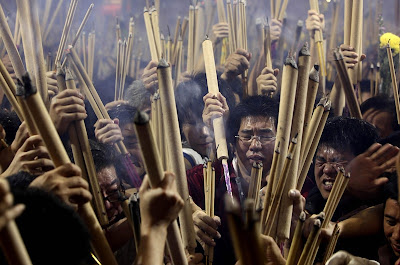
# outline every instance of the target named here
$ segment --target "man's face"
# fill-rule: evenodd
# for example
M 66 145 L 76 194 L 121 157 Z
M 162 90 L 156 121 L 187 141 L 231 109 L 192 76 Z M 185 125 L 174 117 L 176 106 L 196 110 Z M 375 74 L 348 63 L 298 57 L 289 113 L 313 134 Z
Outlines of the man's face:
M 110 198 L 108 199 L 104 199 L 105 206 L 109 222 L 112 222 L 118 215 L 122 213 L 122 209 L 120 201 L 113 199 L 118 198 L 117 194 L 120 189 L 120 183 L 117 177 L 116 171 L 114 166 L 111 166 L 104 168 L 98 172 L 97 171 L 97 176 L 101 192 L 104 198 Z
M 335 180 L 338 172 L 338 167 L 345 167 L 355 156 L 349 151 L 340 152 L 329 146 L 322 145 L 318 148 L 315 160 L 315 165 L 314 169 L 315 179 L 317 186 L 323 198 L 327 199 L 333 186 Z
M 386 202 L 384 212 L 384 219 L 383 223 L 384 229 L 384 233 L 395 255 L 399 257 L 400 255 L 400 206 L 396 200 L 392 199 L 388 199 Z
M 368 109 L 363 115 L 362 119 L 370 123 L 376 127 L 378 131 L 380 138 L 383 138 L 389 136 L 392 132 L 393 134 L 393 129 L 392 124 L 394 116 L 391 113 L 374 109 Z
M 252 138 L 249 142 L 241 140 L 240 138 L 236 138 L 236 152 L 238 159 L 242 162 L 248 173 L 251 173 L 252 164 L 255 162 L 263 162 L 264 173 L 269 171 L 272 160 L 275 141 L 276 131 L 273 117 L 257 116 L 249 116 L 242 118 L 238 134 L 239 137 Z M 262 144 L 258 137 L 266 139 L 271 139 Z
M 194 116 L 185 121 L 182 125 L 182 130 L 185 137 L 190 147 L 201 155 L 204 156 L 208 156 L 213 149 L 213 145 L 214 141 L 207 126 L 204 124 L 203 120 Z
M 145 171 L 144 165 L 140 148 L 136 135 L 134 127 L 134 123 L 128 123 L 120 127 L 122 128 L 121 129 L 122 135 L 124 137 L 123 141 L 127 149 L 131 156 L 132 162 L 136 165 L 136 169 L 139 176 L 143 175 Z

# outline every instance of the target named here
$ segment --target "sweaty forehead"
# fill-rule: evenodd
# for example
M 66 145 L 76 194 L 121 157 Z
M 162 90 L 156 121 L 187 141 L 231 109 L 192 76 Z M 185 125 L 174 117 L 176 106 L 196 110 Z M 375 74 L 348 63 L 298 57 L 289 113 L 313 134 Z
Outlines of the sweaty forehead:
M 330 146 L 324 145 L 320 145 L 322 146 L 319 146 L 317 151 L 316 156 L 320 158 L 323 158 L 328 161 L 334 161 L 345 160 L 349 161 L 353 159 L 354 155 L 348 150 L 338 150 Z
M 264 130 L 262 129 L 268 130 L 272 130 L 270 131 L 276 132 L 275 126 L 274 123 L 274 118 L 270 117 L 262 116 L 249 116 L 242 118 L 240 126 L 239 131 L 246 130 Z
M 97 175 L 100 187 L 103 188 L 107 188 L 111 186 L 117 182 L 118 180 L 115 168 L 114 166 L 111 166 L 104 168 L 97 172 Z

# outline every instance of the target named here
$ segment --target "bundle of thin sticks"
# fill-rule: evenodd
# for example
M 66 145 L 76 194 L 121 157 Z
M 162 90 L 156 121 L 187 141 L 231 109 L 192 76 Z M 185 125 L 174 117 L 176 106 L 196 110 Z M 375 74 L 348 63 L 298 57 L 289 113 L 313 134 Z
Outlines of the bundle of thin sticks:
M 323 46 L 323 43 L 324 39 L 322 34 L 322 30 L 318 29 L 320 30 L 315 30 L 314 36 L 315 42 L 317 45 L 318 56 L 320 68 L 321 70 L 321 74 L 324 78 L 326 75 L 326 67 L 325 54 Z M 310 9 L 315 10 L 318 14 L 320 13 L 318 1 L 316 0 L 310 0 Z
M 147 174 L 148 174 L 151 186 L 154 188 L 158 187 L 162 180 L 164 175 L 163 167 L 154 136 L 152 129 L 149 123 L 149 117 L 145 113 L 137 112 L 135 119 L 135 129 L 141 149 Z M 173 264 L 187 264 L 187 261 L 182 242 L 177 221 L 173 221 L 168 228 L 167 243 L 171 253 Z
M 111 119 L 89 77 L 82 64 L 75 50 L 72 46 L 69 46 L 67 57 L 70 62 L 70 66 L 72 70 L 75 74 L 79 82 L 84 90 L 86 96 L 96 115 L 98 119 Z M 121 158 L 124 166 L 126 170 L 131 182 L 130 184 L 134 187 L 140 187 L 141 181 L 131 160 L 130 155 L 122 141 L 118 141 L 114 147 L 116 148 L 117 152 L 121 154 Z
M 117 19 L 117 28 L 116 32 L 117 40 L 116 71 L 116 75 L 114 96 L 114 100 L 122 100 L 124 96 L 124 93 L 126 77 L 131 67 L 131 62 L 132 52 L 134 37 L 134 22 L 132 16 L 129 23 L 129 34 L 127 40 L 122 41 L 121 37 L 120 26 Z
M 145 23 L 149 47 L 150 48 L 151 60 L 154 61 L 158 62 L 161 58 L 162 54 L 162 50 L 161 43 L 158 16 L 158 11 L 154 8 L 156 7 L 152 6 L 149 11 L 145 6 L 143 14 Z
M 343 55 L 341 53 L 339 49 L 338 49 L 334 51 L 335 64 L 337 69 L 337 72 L 342 85 L 343 90 L 345 94 L 345 97 L 348 108 L 351 116 L 356 118 L 361 119 L 362 117 L 358 101 L 357 101 L 356 97 L 350 77 L 345 63 L 343 59 Z
M 215 197 L 215 170 L 212 166 L 212 161 L 208 159 L 207 163 L 204 164 L 203 169 L 204 183 L 205 205 L 205 211 L 208 216 L 213 217 L 214 217 Z M 204 250 L 204 254 L 206 258 L 206 265 L 211 264 L 213 263 L 214 249 L 214 247 L 206 245 Z
M 248 194 L 247 198 L 251 199 L 255 202 L 254 206 L 255 206 L 254 210 L 257 210 L 259 206 L 260 202 L 260 195 L 261 185 L 262 179 L 263 167 L 262 163 L 253 163 L 251 172 L 251 176 Z
M 246 199 L 244 204 L 245 220 L 244 222 L 243 219 L 240 208 L 240 203 L 236 201 L 232 201 L 230 197 L 226 194 L 225 199 L 225 209 L 228 221 L 228 225 L 233 243 L 236 258 L 241 261 L 241 264 L 265 264 L 265 251 L 262 246 L 259 230 L 258 217 L 254 210 L 254 201 L 251 199 Z M 248 243 L 252 241 L 252 245 Z
M 190 5 L 189 8 L 188 32 L 188 41 L 187 54 L 186 71 L 190 73 L 194 70 L 194 66 L 195 46 L 195 41 L 196 31 L 195 33 L 196 27 L 196 15 L 195 8 L 197 8 L 193 5 Z
M 53 12 L 50 20 L 48 24 L 47 22 L 48 18 L 48 14 L 50 13 L 51 3 L 53 1 L 46 1 L 45 13 L 43 17 L 42 24 L 42 38 L 45 43 L 49 34 L 52 28 L 55 23 L 55 20 L 59 17 L 59 13 L 63 5 L 64 1 L 65 0 L 60 0 L 57 5 L 54 11 Z
M 394 65 L 392 52 L 390 47 L 389 42 L 386 47 L 389 64 L 390 71 L 391 75 L 392 84 L 394 101 L 395 101 L 396 114 L 397 119 L 397 123 L 400 124 L 400 107 L 399 98 L 398 85 L 397 81 L 396 76 Z
M 234 53 L 237 49 L 241 49 L 248 50 L 247 37 L 247 30 L 246 7 L 246 1 L 242 0 L 234 1 L 227 0 L 227 7 L 229 30 L 229 45 L 230 53 Z M 243 95 L 246 96 L 251 94 L 248 90 L 248 69 L 242 75 L 242 79 Z
M 322 229 L 326 229 L 333 216 L 339 203 L 346 188 L 350 178 L 350 174 L 345 174 L 344 169 L 342 168 L 338 168 L 338 173 L 335 179 L 335 181 L 324 208 L 323 212 L 320 213 L 321 216 L 324 216 L 323 220 L 318 232 Z M 317 236 L 313 239 L 310 234 L 309 238 L 312 243 L 310 249 L 304 248 L 298 264 L 313 264 L 319 248 L 322 239 Z
M 340 229 L 338 225 L 338 223 L 337 222 L 332 233 L 332 235 L 329 241 L 324 255 L 322 264 L 326 264 L 327 260 L 333 255 L 336 245 L 340 235 Z
M 31 118 L 43 140 L 56 167 L 61 166 L 70 162 L 69 158 L 58 134 L 42 100 L 37 92 L 36 88 L 32 84 L 28 74 L 24 74 L 21 79 L 17 94 L 27 106 L 27 110 L 30 114 L 23 116 Z M 78 211 L 83 219 L 86 223 L 90 232 L 92 245 L 96 254 L 104 264 L 117 264 L 113 254 L 104 235 L 101 227 L 89 202 L 79 207 Z
M 75 163 L 82 169 L 82 177 L 86 179 L 90 185 L 90 190 L 93 197 L 93 207 L 97 215 L 99 222 L 102 226 L 106 226 L 108 224 L 108 220 L 104 203 L 103 197 L 101 193 L 97 178 L 97 174 L 94 165 L 92 153 L 90 147 L 85 124 L 83 120 L 79 121 L 76 121 L 71 124 L 68 130 Z M 57 70 L 57 81 L 60 92 L 66 89 L 76 90 L 75 82 L 69 69 L 66 69 L 66 75 L 62 70 L 60 65 Z
M 271 16 L 272 19 L 276 19 L 282 21 L 284 17 L 288 4 L 288 0 L 283 0 L 283 4 L 281 0 L 270 0 L 270 4 Z
M 350 34 L 350 37 L 345 35 L 345 39 L 349 41 L 347 44 L 354 48 L 354 50 L 360 57 L 362 53 L 362 43 L 363 33 L 362 29 L 363 21 L 363 0 L 358 0 L 356 1 L 352 0 L 345 4 L 345 16 L 350 16 L 350 18 L 345 18 L 346 21 L 352 23 L 348 25 L 345 24 L 345 34 Z M 360 60 L 353 69 L 349 69 L 349 74 L 353 85 L 355 85 L 361 81 L 362 75 L 362 63 Z
M 218 19 L 219 23 L 226 23 L 227 21 L 225 9 L 223 0 L 217 0 L 217 9 Z M 228 55 L 229 50 L 228 49 L 228 38 L 224 38 L 222 41 L 221 51 L 220 64 L 221 65 L 225 65 L 225 62 Z

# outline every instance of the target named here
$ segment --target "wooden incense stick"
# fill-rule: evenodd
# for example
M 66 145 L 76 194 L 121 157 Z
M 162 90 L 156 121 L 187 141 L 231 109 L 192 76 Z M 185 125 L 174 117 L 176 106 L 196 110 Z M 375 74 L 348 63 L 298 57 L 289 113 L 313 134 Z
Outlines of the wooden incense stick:
M 83 29 L 86 24 L 89 17 L 93 10 L 94 4 L 92 3 L 89 7 L 80 25 L 74 38 L 71 43 L 72 46 L 76 46 L 75 45 L 78 40 Z
M 304 153 L 305 157 L 300 164 L 301 168 L 297 185 L 296 190 L 302 190 L 308 171 L 313 159 L 315 153 L 326 122 L 331 108 L 331 103 L 329 99 L 325 98 L 323 102 L 323 113 L 321 117 L 319 112 L 314 111 L 314 113 L 309 126 L 309 130 L 307 132 L 307 137 L 304 144 L 306 147 Z M 320 106 L 318 111 L 322 111 L 322 106 Z M 315 130 L 315 133 L 311 133 L 310 130 Z M 306 149 L 310 149 L 307 153 Z M 311 145 L 309 144 L 311 141 Z M 306 146 L 310 146 L 309 148 Z
M 154 188 L 158 187 L 164 177 L 164 174 L 161 159 L 157 148 L 152 130 L 149 124 L 149 117 L 145 113 L 138 111 L 135 116 L 135 129 L 138 140 L 141 147 L 141 151 L 143 156 L 146 171 L 149 177 L 151 187 Z M 182 240 L 179 234 L 179 228 L 175 219 L 169 226 L 167 239 L 169 247 L 171 250 L 172 259 L 174 264 L 188 264 L 182 243 Z
M 99 184 L 97 179 L 97 175 L 92 154 L 90 147 L 85 124 L 83 119 L 79 121 L 75 121 L 70 127 L 69 132 L 73 134 L 75 133 L 79 142 L 75 142 L 75 144 L 79 144 L 80 152 L 81 150 L 84 160 L 84 165 L 85 167 L 81 170 L 87 172 L 88 181 L 90 184 L 90 190 L 94 198 L 93 203 L 94 208 L 96 211 L 99 221 L 102 226 L 106 226 L 108 223 L 108 219 L 107 214 L 104 203 L 103 196 L 101 193 Z M 65 80 L 67 89 L 71 89 L 76 90 L 75 80 L 73 78 L 71 73 L 67 68 Z
M 185 247 L 189 253 L 193 253 L 196 246 L 194 227 L 192 217 L 192 211 L 189 202 L 189 194 L 187 184 L 186 174 L 182 152 L 181 140 L 177 115 L 173 88 L 172 83 L 171 69 L 165 60 L 161 59 L 157 69 L 160 91 L 160 95 L 165 124 L 167 125 L 165 129 L 166 139 L 168 139 L 167 146 L 169 157 L 174 158 L 176 163 L 171 163 L 171 169 L 175 174 L 177 178 L 177 185 L 178 191 L 185 203 L 183 208 L 179 215 L 182 236 Z
M 46 28 L 43 28 L 43 41 L 46 42 L 48 36 L 52 28 L 52 27 L 55 23 L 56 18 L 58 17 L 58 13 L 59 13 L 63 4 L 64 0 L 59 0 L 57 5 L 53 13 L 49 23 L 48 23 Z
M 279 210 L 279 205 L 283 194 L 291 163 L 292 163 L 293 155 L 296 148 L 297 138 L 297 134 L 292 140 L 286 157 L 285 163 L 283 168 L 273 196 L 266 220 L 265 226 L 265 230 L 262 232 L 266 235 L 271 235 L 273 226 Z
M 302 236 L 304 224 L 306 217 L 306 212 L 302 211 L 299 217 L 299 219 L 296 225 L 296 227 L 291 244 L 288 256 L 286 261 L 286 265 L 293 265 L 297 264 L 297 255 L 301 247 Z
M 47 24 L 50 13 L 50 11 L 52 4 L 53 0 L 46 0 L 45 5 L 45 6 L 42 19 L 41 28 L 41 29 L 45 29 L 45 28 Z M 17 15 L 18 17 L 18 14 Z
M 291 189 L 295 189 L 298 181 L 298 170 L 301 158 L 300 156 L 303 136 L 305 116 L 309 78 L 309 70 L 311 67 L 311 55 L 308 47 L 308 43 L 305 43 L 299 53 L 298 60 L 298 78 L 297 85 L 293 118 L 291 126 L 291 137 L 298 133 L 297 140 L 296 149 L 293 154 L 293 158 L 288 173 L 288 177 L 285 184 L 283 194 L 288 194 Z M 286 196 L 283 195 L 278 220 L 278 228 L 277 235 L 282 241 L 288 239 L 290 235 L 290 230 L 293 208 L 293 200 Z
M 337 222 L 332 233 L 332 235 L 328 243 L 328 245 L 326 249 L 326 251 L 323 258 L 323 263 L 321 264 L 326 264 L 327 260 L 333 255 L 338 239 L 340 235 L 340 229 L 338 225 L 338 223 Z
M 305 118 L 304 117 L 305 122 L 304 126 L 305 130 L 303 131 L 307 132 L 308 124 L 310 121 L 314 107 L 316 96 L 318 91 L 319 83 L 319 67 L 318 65 L 314 65 L 314 66 L 311 70 L 309 76 L 308 88 L 306 105 Z M 304 151 L 303 145 L 302 144 L 301 151 L 301 157 L 303 157 Z M 303 140 L 306 135 L 306 133 L 303 134 Z
M 230 177 L 228 173 L 228 165 L 227 161 L 229 157 L 226 139 L 223 117 L 213 119 L 213 126 L 215 138 L 215 142 L 217 147 L 217 158 L 220 159 L 224 168 L 225 183 L 226 185 L 228 194 L 233 198 L 232 190 L 230 181 Z M 203 54 L 205 65 L 206 74 L 207 80 L 208 91 L 215 96 L 219 93 L 218 82 L 216 72 L 214 55 L 213 50 L 212 43 L 209 39 L 203 40 Z
M 150 50 L 151 56 L 151 60 L 154 61 L 158 61 L 159 59 L 155 41 L 154 36 L 153 28 L 151 22 L 149 11 L 145 8 L 143 13 L 146 29 L 147 36 Z
M 395 70 L 394 65 L 392 52 L 390 47 L 389 42 L 386 46 L 387 53 L 389 64 L 389 65 L 391 76 L 392 83 L 393 95 L 395 103 L 396 111 L 397 123 L 400 124 L 400 109 L 399 96 L 398 87 Z
M 356 0 L 358 1 L 353 1 L 351 21 L 350 46 L 354 48 L 354 52 L 359 55 L 358 60 L 361 55 L 362 36 L 363 18 L 363 0 Z M 360 80 L 358 76 L 359 75 L 360 67 L 362 66 L 362 62 L 360 60 L 353 69 L 349 69 L 349 74 L 353 85 L 356 85 Z
M 71 2 L 68 11 L 67 16 L 62 33 L 60 43 L 58 47 L 58 48 L 56 56 L 55 61 L 56 64 L 61 61 L 61 60 L 68 36 L 75 13 L 77 5 L 77 0 L 71 0 Z
M 194 48 L 194 44 L 195 24 L 195 7 L 191 5 L 190 4 L 189 11 L 189 22 L 188 26 L 189 28 L 188 35 L 188 39 L 187 58 L 187 72 L 191 73 L 194 69 L 193 68 L 194 63 L 193 60 L 194 52 L 193 54 Z
M 28 75 L 23 75 L 22 80 L 24 86 L 21 90 L 24 96 L 23 99 L 27 104 L 31 113 L 35 113 L 35 119 L 34 121 L 54 163 L 56 167 L 61 166 L 70 162 L 69 158 L 55 128 L 47 111 L 39 95 L 31 84 Z M 94 248 L 102 263 L 107 264 L 117 264 L 117 263 L 104 235 L 100 225 L 89 202 L 79 207 L 78 211 L 86 223 L 91 235 L 91 241 Z
M 307 264 L 306 261 L 308 255 L 312 247 L 313 242 L 315 238 L 318 238 L 320 230 L 321 225 L 321 221 L 318 219 L 317 218 L 314 222 L 311 232 L 308 237 L 299 260 L 297 264 L 299 265 L 303 265 Z
M 16 90 L 15 85 L 2 61 L 0 59 L 0 84 L 6 96 L 10 103 L 20 120 L 20 121 L 24 121 L 23 113 L 19 104 L 15 96 Z
M 359 105 L 356 99 L 355 93 L 353 88 L 353 84 L 351 82 L 349 74 L 348 74 L 346 66 L 341 53 L 338 49 L 337 51 L 334 52 L 335 62 L 339 77 L 341 81 L 344 92 L 346 96 L 346 100 L 349 111 L 351 116 L 360 119 L 362 119 L 362 117 Z

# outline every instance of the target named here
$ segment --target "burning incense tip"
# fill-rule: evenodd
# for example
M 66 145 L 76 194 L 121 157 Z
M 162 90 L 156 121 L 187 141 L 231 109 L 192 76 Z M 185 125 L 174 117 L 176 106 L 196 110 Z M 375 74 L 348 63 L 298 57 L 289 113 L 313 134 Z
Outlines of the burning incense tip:
M 141 111 L 137 111 L 134 118 L 134 123 L 138 125 L 144 125 L 148 123 L 149 121 L 149 115 L 146 113 Z
M 299 57 L 302 56 L 311 56 L 309 48 L 309 45 L 307 41 L 303 46 L 299 52 Z
M 163 58 L 161 58 L 157 67 L 158 68 L 156 69 L 165 68 L 169 67 L 169 65 L 167 61 Z
M 37 93 L 37 89 L 36 87 L 32 85 L 30 77 L 28 72 L 27 72 L 21 76 L 22 80 L 18 79 L 17 82 L 16 95 L 25 98 L 29 97 L 29 96 Z
M 285 61 L 285 66 L 288 65 L 289 65 L 294 68 L 297 69 L 298 69 L 296 62 L 294 59 L 294 57 L 289 54 Z
M 309 76 L 309 80 L 310 79 L 315 82 L 319 83 L 319 65 L 314 65 L 314 66 L 310 72 Z
M 306 219 L 306 214 L 303 210 L 300 214 L 299 219 L 300 221 L 304 222 Z

